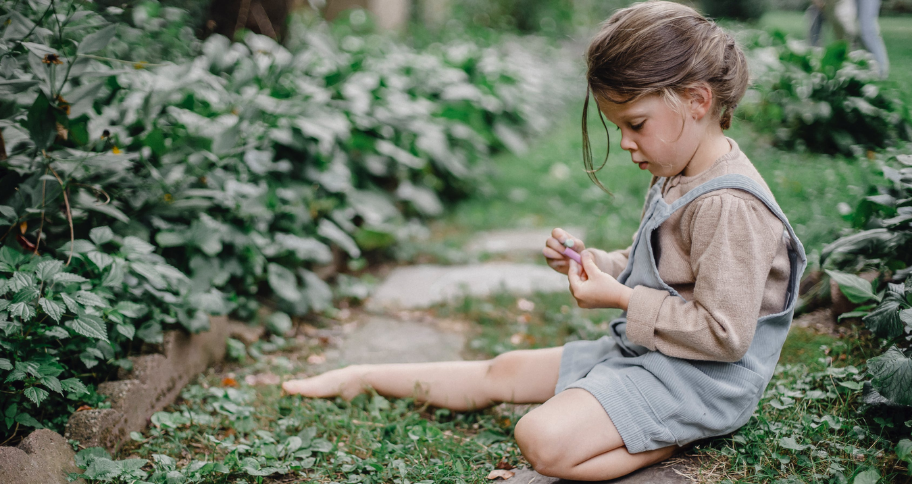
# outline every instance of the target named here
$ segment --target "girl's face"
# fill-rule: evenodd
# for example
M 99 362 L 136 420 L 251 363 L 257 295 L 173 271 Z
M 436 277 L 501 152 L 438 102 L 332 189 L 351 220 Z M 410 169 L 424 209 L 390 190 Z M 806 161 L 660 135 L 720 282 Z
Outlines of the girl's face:
M 599 99 L 599 107 L 608 120 L 617 126 L 621 133 L 621 148 L 631 153 L 632 161 L 655 176 L 664 177 L 674 176 L 684 171 L 693 158 L 699 147 L 704 134 L 689 111 L 687 102 L 682 98 L 683 112 L 674 110 L 661 95 L 653 94 L 625 104 L 617 104 L 603 99 Z

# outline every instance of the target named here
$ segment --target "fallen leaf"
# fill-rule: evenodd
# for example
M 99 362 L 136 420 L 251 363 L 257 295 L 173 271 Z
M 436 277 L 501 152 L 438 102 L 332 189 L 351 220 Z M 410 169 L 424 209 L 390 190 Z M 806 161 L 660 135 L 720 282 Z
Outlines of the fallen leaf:
M 89 410 L 90 410 L 94 409 L 90 406 L 88 405 L 82 405 L 76 409 L 77 412 Z
M 497 469 L 492 471 L 488 474 L 486 478 L 490 480 L 501 478 L 505 480 L 514 477 L 515 473 L 509 470 Z
M 325 355 L 321 354 L 313 354 L 309 356 L 308 355 L 307 362 L 310 364 L 320 364 L 325 363 L 326 359 Z
M 496 464 L 495 468 L 497 469 L 506 470 L 510 470 L 514 468 L 514 466 L 513 466 L 506 461 L 506 459 L 502 459 L 501 461 Z
M 224 386 L 233 387 L 237 387 L 238 383 L 235 378 L 227 377 L 222 379 L 221 385 Z

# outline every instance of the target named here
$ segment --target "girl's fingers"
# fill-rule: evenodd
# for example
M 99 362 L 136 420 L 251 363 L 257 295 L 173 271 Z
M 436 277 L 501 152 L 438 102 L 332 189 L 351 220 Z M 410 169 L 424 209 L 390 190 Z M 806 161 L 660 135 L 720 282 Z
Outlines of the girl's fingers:
M 565 257 L 562 250 L 554 248 L 549 245 L 543 248 L 542 252 L 545 257 L 549 259 L 564 259 Z

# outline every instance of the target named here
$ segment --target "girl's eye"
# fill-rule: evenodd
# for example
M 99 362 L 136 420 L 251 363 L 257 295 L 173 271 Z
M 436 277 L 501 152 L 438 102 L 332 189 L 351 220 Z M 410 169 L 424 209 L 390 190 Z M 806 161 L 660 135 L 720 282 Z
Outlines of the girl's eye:
M 631 125 L 631 129 L 635 130 L 633 131 L 638 131 L 644 126 L 645 122 L 645 120 L 635 125 Z

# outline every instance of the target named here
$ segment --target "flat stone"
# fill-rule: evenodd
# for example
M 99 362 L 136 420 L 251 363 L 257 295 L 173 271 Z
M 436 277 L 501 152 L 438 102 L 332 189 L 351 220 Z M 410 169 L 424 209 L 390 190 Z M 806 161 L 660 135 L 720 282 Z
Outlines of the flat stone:
M 670 484 L 692 484 L 692 480 L 674 471 L 678 464 L 669 466 L 663 462 L 613 480 L 593 481 L 586 481 L 595 484 Z M 531 469 L 514 469 L 515 475 L 508 481 L 512 484 L 568 484 L 582 482 L 543 476 Z M 502 482 L 498 480 L 492 482 Z
M 460 353 L 465 343 L 465 337 L 458 333 L 441 331 L 432 324 L 404 321 L 383 317 L 372 317 L 367 322 L 345 338 L 340 350 L 339 359 L 342 364 L 410 363 L 425 362 L 462 360 Z
M 41 429 L 31 433 L 19 444 L 18 448 L 6 447 L 0 447 L 0 483 L 33 484 L 68 484 L 67 474 L 83 472 L 76 467 L 74 459 L 75 454 L 68 442 L 59 434 L 47 429 Z M 83 483 L 83 479 L 78 479 L 76 483 Z
M 554 271 L 544 264 L 538 265 L 494 262 L 492 263 L 457 266 L 422 265 L 398 268 L 393 271 L 374 293 L 366 304 L 366 308 L 371 311 L 381 310 L 387 308 L 423 308 L 467 295 L 481 297 L 503 290 L 519 295 L 525 295 L 535 292 L 555 292 L 568 291 L 569 285 L 567 277 Z
M 498 254 L 510 252 L 525 252 L 540 253 L 544 246 L 545 242 L 551 235 L 551 229 L 545 228 L 536 228 L 534 229 L 519 229 L 491 231 L 478 233 L 465 247 L 467 251 L 475 253 L 483 253 Z M 569 227 L 564 230 L 580 239 L 585 239 L 585 229 Z

